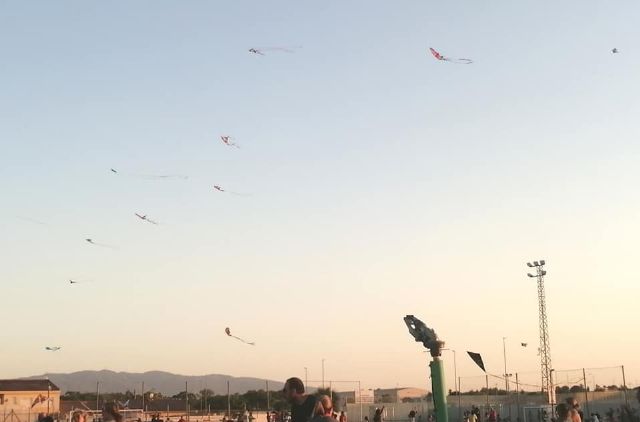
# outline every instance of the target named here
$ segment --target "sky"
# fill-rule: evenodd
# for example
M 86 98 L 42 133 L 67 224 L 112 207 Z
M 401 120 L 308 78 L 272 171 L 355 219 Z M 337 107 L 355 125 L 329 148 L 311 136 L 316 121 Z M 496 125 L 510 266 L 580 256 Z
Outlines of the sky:
M 545 259 L 552 366 L 557 369 L 625 367 L 628 385 L 640 385 L 637 264 L 640 227 L 638 115 L 640 111 L 640 2 L 564 1 L 321 1 L 62 1 L 0 1 L 0 264 L 2 339 L 1 378 L 90 369 L 125 371 L 163 370 L 183 374 L 217 373 L 283 380 L 293 375 L 319 379 L 324 358 L 326 380 L 360 380 L 364 387 L 428 386 L 427 357 L 409 335 L 401 318 L 412 313 L 424 320 L 456 354 L 444 353 L 449 387 L 455 370 L 466 386 L 483 375 L 463 352 L 481 352 L 490 373 L 503 374 L 505 344 L 508 371 L 539 381 L 537 290 L 525 262 Z M 622 384 L 619 370 L 590 370 L 597 383 Z M 431 46 L 446 56 L 472 58 L 470 66 L 437 61 L 427 51 Z M 223 328 L 257 343 L 254 348 L 228 338 Z M 264 57 L 247 52 L 251 48 L 289 47 L 293 53 L 266 49 Z M 218 136 L 231 134 L 241 149 L 225 147 Z M 138 177 L 164 174 L 186 175 L 189 179 Z M 137 219 L 136 212 L 158 221 L 156 226 Z M 63 347 L 56 354 L 43 351 L 49 344 Z M 85 237 L 114 248 L 88 245 Z M 213 184 L 230 192 L 214 192 Z

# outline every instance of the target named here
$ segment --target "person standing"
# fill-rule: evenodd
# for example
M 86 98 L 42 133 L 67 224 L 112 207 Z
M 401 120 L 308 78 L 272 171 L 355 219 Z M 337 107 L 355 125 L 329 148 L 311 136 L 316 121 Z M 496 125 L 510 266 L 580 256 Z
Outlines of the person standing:
M 340 414 L 339 418 L 339 422 L 347 422 L 347 416 L 344 411 L 341 411 Z
M 103 421 L 106 422 L 114 421 L 115 422 L 123 422 L 123 417 L 118 406 L 115 402 L 107 402 L 104 406 L 102 411 Z
M 313 417 L 317 399 L 314 395 L 306 394 L 304 384 L 299 378 L 294 377 L 286 380 L 283 391 L 286 399 L 291 405 L 291 422 L 308 422 Z
M 373 422 L 383 422 L 383 412 L 385 407 L 384 406 L 381 408 L 376 408 L 375 413 L 373 418 Z
M 311 422 L 338 422 L 332 415 L 334 414 L 332 401 L 330 397 L 326 395 L 321 395 L 318 399 L 315 406 L 314 412 L 314 416 L 311 420 Z

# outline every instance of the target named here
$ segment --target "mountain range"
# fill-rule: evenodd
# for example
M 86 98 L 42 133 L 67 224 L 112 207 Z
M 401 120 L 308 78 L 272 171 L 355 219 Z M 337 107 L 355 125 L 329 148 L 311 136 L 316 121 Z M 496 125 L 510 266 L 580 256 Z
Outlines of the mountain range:
M 170 396 L 185 391 L 185 381 L 190 392 L 198 392 L 205 388 L 212 390 L 216 394 L 227 394 L 227 381 L 231 393 L 244 393 L 250 390 L 267 389 L 267 380 L 249 377 L 235 377 L 227 375 L 215 374 L 196 376 L 181 375 L 160 371 L 152 371 L 141 373 L 115 372 L 108 370 L 100 371 L 82 371 L 70 373 L 48 373 L 36 376 L 26 377 L 22 379 L 37 379 L 48 378 L 61 389 L 63 393 L 67 391 L 88 392 L 94 392 L 98 388 L 101 393 L 114 393 L 130 391 L 140 394 L 143 381 L 145 391 L 154 391 Z M 268 380 L 269 388 L 272 391 L 282 389 L 285 384 L 281 381 Z

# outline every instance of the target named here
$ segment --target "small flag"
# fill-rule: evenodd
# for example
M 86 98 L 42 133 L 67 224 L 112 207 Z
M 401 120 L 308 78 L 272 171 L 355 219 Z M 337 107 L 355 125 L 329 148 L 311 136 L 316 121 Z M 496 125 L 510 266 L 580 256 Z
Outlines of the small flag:
M 467 351 L 468 354 L 473 361 L 485 372 L 487 372 L 486 371 L 481 355 L 478 353 L 471 352 Z

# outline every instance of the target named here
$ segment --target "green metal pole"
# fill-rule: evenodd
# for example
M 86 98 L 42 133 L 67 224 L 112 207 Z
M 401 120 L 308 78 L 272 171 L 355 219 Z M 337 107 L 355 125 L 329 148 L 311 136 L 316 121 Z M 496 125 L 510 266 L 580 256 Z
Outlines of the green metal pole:
M 436 422 L 448 422 L 448 412 L 446 398 L 446 390 L 444 380 L 444 368 L 442 360 L 437 356 L 435 356 L 430 364 L 432 383 L 432 389 L 436 418 Z

